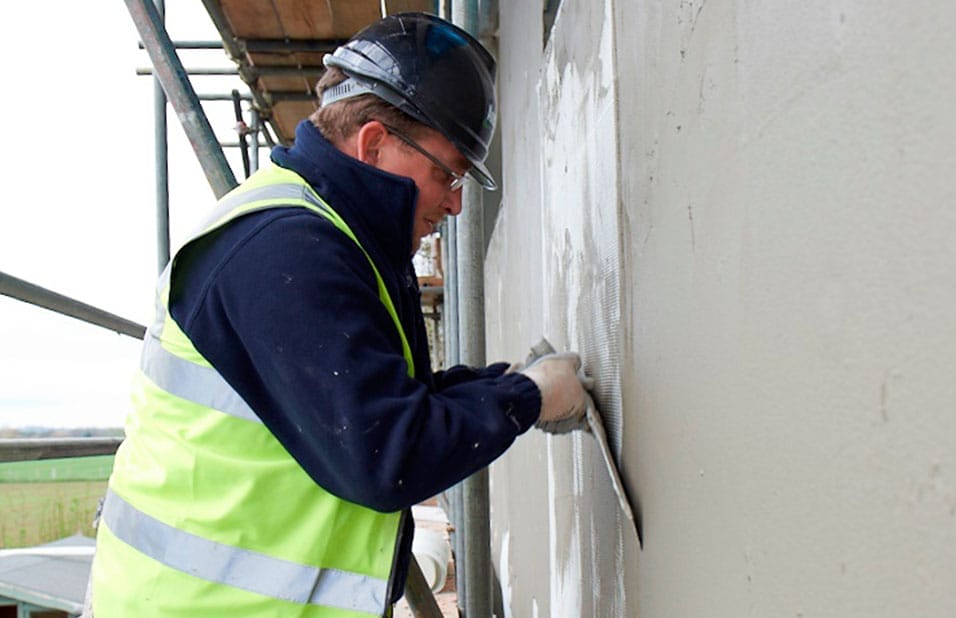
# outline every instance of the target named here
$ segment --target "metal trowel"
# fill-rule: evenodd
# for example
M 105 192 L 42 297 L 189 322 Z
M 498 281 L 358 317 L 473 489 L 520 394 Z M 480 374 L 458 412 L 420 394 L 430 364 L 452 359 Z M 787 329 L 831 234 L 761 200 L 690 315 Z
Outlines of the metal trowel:
M 549 433 L 565 433 L 578 429 L 591 433 L 595 438 L 621 509 L 627 518 L 633 525 L 638 537 L 638 542 L 642 545 L 641 533 L 608 442 L 603 422 L 592 398 L 588 394 L 588 402 L 586 415 L 580 420 L 575 420 L 572 425 L 565 422 L 549 423 L 538 423 L 537 428 Z M 556 352 L 552 345 L 544 337 L 532 347 L 531 352 L 526 361 L 526 366 L 543 356 Z M 582 382 L 588 385 L 594 380 L 584 376 L 582 368 Z

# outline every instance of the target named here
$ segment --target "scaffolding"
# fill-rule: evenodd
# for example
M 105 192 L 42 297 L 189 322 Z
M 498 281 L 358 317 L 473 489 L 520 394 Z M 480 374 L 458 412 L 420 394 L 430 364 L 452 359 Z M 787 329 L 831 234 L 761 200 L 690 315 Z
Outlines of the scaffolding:
M 479 2 L 440 3 L 423 0 L 397 2 L 329 3 L 326 21 L 315 21 L 315 3 L 280 7 L 265 1 L 275 11 L 276 23 L 272 29 L 255 19 L 254 3 L 226 3 L 219 0 L 202 1 L 221 41 L 173 41 L 164 27 L 164 0 L 126 0 L 127 8 L 141 38 L 140 47 L 148 53 L 153 67 L 137 69 L 137 75 L 154 77 L 156 212 L 158 270 L 162 270 L 170 259 L 167 105 L 175 111 L 215 197 L 220 197 L 238 184 L 223 148 L 239 148 L 245 177 L 258 169 L 260 148 L 292 143 L 295 124 L 316 106 L 313 89 L 323 70 L 321 57 L 382 14 L 421 9 L 444 15 L 478 36 L 489 16 L 479 11 Z M 447 364 L 484 365 L 482 261 L 485 240 L 481 191 L 465 186 L 462 221 L 445 221 L 441 236 L 447 239 L 437 250 L 445 266 L 439 277 L 430 277 L 423 287 L 432 347 Z M 459 609 L 465 617 L 492 616 L 492 577 L 490 551 L 487 471 L 481 471 L 441 497 L 453 525 Z M 144 338 L 145 326 L 0 271 L 0 294 L 138 339 Z M 0 462 L 114 454 L 122 438 L 0 439 Z M 418 616 L 441 616 L 420 569 L 413 558 L 405 595 L 410 607 Z M 239 140 L 223 143 L 215 135 L 202 105 L 209 101 L 232 101 Z M 177 50 L 223 49 L 236 68 L 185 68 Z M 190 76 L 238 76 L 247 90 L 196 94 Z M 248 120 L 241 104 L 248 105 Z

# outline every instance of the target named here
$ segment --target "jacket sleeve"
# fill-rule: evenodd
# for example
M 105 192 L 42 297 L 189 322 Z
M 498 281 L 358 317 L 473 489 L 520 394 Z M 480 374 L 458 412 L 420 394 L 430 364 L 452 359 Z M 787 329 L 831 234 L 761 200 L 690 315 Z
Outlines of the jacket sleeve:
M 502 362 L 492 364 L 486 367 L 472 367 L 464 365 L 456 365 L 446 370 L 434 372 L 433 376 L 436 390 L 440 391 L 462 383 L 478 379 L 497 377 L 503 375 L 510 365 L 507 363 Z
M 376 282 L 368 260 L 353 242 L 322 218 L 301 211 L 249 220 L 196 247 L 184 258 L 184 281 L 175 285 L 170 311 L 199 351 L 249 404 L 288 451 L 320 486 L 342 498 L 386 513 L 408 507 L 442 491 L 491 463 L 537 420 L 541 394 L 532 381 L 520 374 L 502 374 L 508 365 L 481 369 L 455 368 L 442 375 L 441 388 L 431 391 L 424 383 L 408 376 L 396 327 L 378 297 Z

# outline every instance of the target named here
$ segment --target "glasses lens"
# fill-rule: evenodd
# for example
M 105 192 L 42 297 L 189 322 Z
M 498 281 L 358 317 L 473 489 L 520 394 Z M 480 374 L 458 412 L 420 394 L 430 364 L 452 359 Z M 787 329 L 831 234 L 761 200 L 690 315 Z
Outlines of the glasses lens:
M 464 185 L 467 176 L 463 174 L 456 174 L 451 168 L 429 152 L 408 136 L 389 125 L 383 124 L 383 126 L 391 133 L 423 155 L 449 176 L 451 179 L 448 186 L 450 191 L 456 191 Z
M 462 188 L 467 180 L 467 176 L 462 175 L 454 177 L 450 183 L 450 190 L 454 192 Z

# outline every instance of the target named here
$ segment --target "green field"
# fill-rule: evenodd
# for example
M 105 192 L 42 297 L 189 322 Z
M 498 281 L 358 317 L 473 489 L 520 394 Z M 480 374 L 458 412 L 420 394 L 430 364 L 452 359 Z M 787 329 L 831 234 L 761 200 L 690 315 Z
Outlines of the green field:
M 77 533 L 93 537 L 95 533 L 92 524 L 98 502 L 104 496 L 113 456 L 92 457 L 22 462 L 0 463 L 0 548 L 24 547 L 48 542 Z
M 114 456 L 108 455 L 34 461 L 5 462 L 0 464 L 0 483 L 56 482 L 61 481 L 92 481 L 107 480 L 113 465 Z

